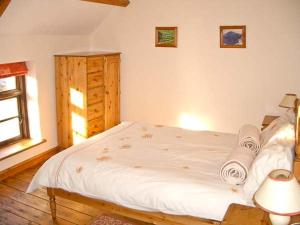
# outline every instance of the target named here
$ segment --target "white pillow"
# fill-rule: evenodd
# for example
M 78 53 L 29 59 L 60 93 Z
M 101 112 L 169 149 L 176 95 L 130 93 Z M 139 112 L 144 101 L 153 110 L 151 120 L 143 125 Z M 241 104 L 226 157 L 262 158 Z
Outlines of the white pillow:
M 294 111 L 294 109 L 288 109 L 284 114 L 280 116 L 281 119 L 288 122 L 292 124 L 295 124 L 296 119 L 296 115 Z
M 249 201 L 249 203 L 252 202 L 253 195 L 270 172 L 276 169 L 286 169 L 292 171 L 294 158 L 295 136 L 295 129 L 293 123 L 295 123 L 295 114 L 293 111 L 289 111 L 284 114 L 278 118 L 273 121 L 266 129 L 262 131 L 260 138 L 262 147 L 259 153 L 253 162 L 249 171 L 248 176 L 243 188 L 246 195 Z
M 294 125 L 287 121 L 285 117 L 279 117 L 279 118 L 273 121 L 266 129 L 262 131 L 260 138 L 261 144 L 261 146 L 265 146 L 273 143 L 271 142 L 278 141 L 278 140 L 283 142 L 285 141 L 290 143 L 293 144 L 295 143 L 295 130 Z
M 276 169 L 286 169 L 292 171 L 293 165 L 294 155 L 294 151 L 290 144 L 285 145 L 279 140 L 278 140 L 262 148 L 253 163 L 249 171 L 247 179 L 243 187 L 245 194 L 250 204 L 252 200 L 254 194 L 270 172 Z

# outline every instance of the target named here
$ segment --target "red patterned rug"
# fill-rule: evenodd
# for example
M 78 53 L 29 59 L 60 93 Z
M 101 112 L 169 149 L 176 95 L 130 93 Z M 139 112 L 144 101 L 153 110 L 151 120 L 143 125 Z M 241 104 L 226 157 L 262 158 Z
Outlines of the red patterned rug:
M 98 217 L 89 224 L 92 225 L 148 225 L 148 223 L 138 221 L 124 217 L 119 216 L 110 214 L 104 214 Z

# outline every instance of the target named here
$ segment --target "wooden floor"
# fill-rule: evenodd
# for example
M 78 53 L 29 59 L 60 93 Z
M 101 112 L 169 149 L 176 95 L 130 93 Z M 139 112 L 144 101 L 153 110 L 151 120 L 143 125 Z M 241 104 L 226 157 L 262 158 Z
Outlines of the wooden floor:
M 17 225 L 30 224 L 34 225 L 39 224 L 56 224 L 67 225 L 76 224 L 80 225 L 87 224 L 97 216 L 102 214 L 102 212 L 92 207 L 57 197 L 57 222 L 53 223 L 50 212 L 48 197 L 45 189 L 40 189 L 30 194 L 26 194 L 25 192 L 31 180 L 38 168 L 39 167 L 29 169 L 13 177 L 4 180 L 0 182 L 0 225 Z

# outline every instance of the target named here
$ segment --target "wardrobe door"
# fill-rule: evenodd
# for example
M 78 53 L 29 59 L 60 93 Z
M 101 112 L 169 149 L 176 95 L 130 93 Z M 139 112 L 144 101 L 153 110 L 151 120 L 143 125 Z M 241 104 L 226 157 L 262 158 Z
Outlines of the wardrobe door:
M 111 56 L 106 56 L 105 59 L 105 71 L 104 75 L 105 91 L 105 129 L 108 129 L 120 123 L 120 56 L 118 55 L 113 55 Z
M 86 72 L 87 68 L 86 63 L 86 57 L 69 57 L 68 60 L 69 87 L 70 99 L 70 110 L 71 126 L 72 144 L 76 144 L 79 143 L 88 136 L 87 125 L 87 76 Z

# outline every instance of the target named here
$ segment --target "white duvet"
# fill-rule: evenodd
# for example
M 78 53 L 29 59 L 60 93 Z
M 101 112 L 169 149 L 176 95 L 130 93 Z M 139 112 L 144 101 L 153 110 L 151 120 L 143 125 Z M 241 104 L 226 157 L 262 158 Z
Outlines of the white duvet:
M 147 211 L 159 211 L 170 214 L 185 215 L 218 220 L 222 219 L 230 203 L 248 204 L 243 192 L 242 186 L 234 186 L 223 183 L 219 176 L 219 169 L 226 158 L 237 144 L 237 135 L 212 132 L 203 132 L 189 131 L 178 128 L 174 128 L 138 123 L 123 122 L 123 123 L 78 145 L 72 147 L 50 158 L 40 169 L 34 177 L 28 189 L 29 193 L 42 186 L 60 188 L 71 192 L 75 192 L 85 196 L 108 201 L 130 208 Z

